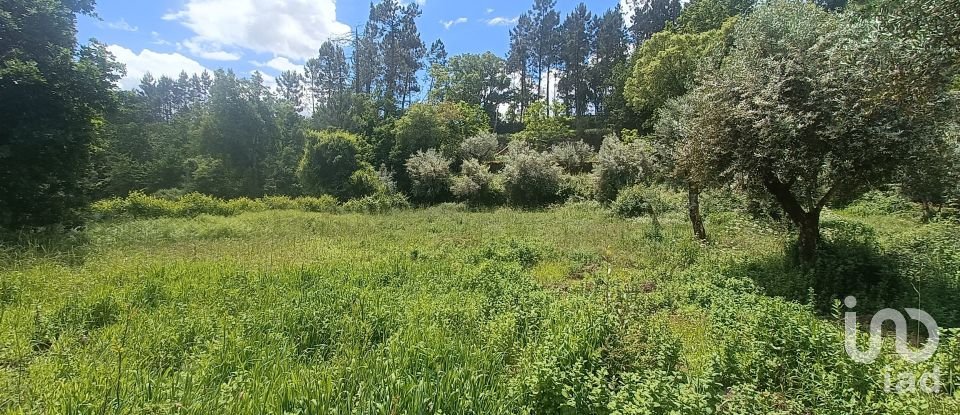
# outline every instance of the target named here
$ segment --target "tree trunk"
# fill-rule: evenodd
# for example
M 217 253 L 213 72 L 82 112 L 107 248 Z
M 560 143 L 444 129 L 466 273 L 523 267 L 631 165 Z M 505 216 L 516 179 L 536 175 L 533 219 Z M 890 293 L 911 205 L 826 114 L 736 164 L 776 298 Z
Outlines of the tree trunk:
M 700 190 L 691 185 L 688 185 L 688 204 L 689 216 L 695 237 L 700 241 L 707 242 L 708 238 L 707 234 L 701 214 L 700 207 Z
M 810 266 L 814 264 L 817 258 L 819 235 L 820 214 L 832 190 L 815 206 L 808 212 L 803 207 L 792 192 L 789 185 L 782 182 L 775 176 L 768 173 L 764 178 L 764 185 L 777 201 L 790 219 L 799 228 L 798 249 L 799 259 L 804 266 Z
M 820 234 L 819 229 L 819 210 L 805 214 L 803 220 L 798 224 L 799 230 L 798 252 L 801 262 L 808 266 L 814 264 L 817 259 L 818 247 Z

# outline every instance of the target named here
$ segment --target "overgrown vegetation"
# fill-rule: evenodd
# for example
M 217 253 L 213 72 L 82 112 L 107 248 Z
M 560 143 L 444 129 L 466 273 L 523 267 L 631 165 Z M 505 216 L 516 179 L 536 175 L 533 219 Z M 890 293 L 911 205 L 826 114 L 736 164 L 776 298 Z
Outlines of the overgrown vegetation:
M 850 292 L 817 291 L 811 304 L 806 290 L 788 291 L 794 277 L 781 277 L 782 252 L 790 235 L 737 214 L 711 215 L 708 224 L 725 244 L 713 246 L 698 245 L 688 231 L 681 196 L 662 194 L 671 207 L 660 212 L 661 233 L 655 238 L 644 219 L 624 221 L 594 205 L 575 204 L 537 213 L 507 210 L 471 214 L 451 207 L 399 211 L 383 216 L 297 212 L 297 201 L 273 198 L 247 202 L 286 210 L 184 218 L 131 219 L 94 224 L 75 243 L 29 236 L 0 250 L 0 412 L 175 411 L 183 413 L 361 412 L 530 413 L 856 413 L 954 413 L 960 406 L 955 396 L 958 345 L 955 331 L 945 331 L 936 357 L 917 370 L 940 365 L 946 393 L 937 396 L 884 394 L 884 366 L 900 364 L 891 356 L 870 365 L 854 364 L 844 352 L 842 324 L 830 310 L 835 294 L 853 294 L 875 306 L 909 306 L 919 298 L 945 327 L 960 323 L 955 297 L 960 289 L 960 256 L 957 225 L 931 224 L 881 215 L 830 213 L 830 238 L 846 251 L 820 257 L 824 270 L 862 275 Z

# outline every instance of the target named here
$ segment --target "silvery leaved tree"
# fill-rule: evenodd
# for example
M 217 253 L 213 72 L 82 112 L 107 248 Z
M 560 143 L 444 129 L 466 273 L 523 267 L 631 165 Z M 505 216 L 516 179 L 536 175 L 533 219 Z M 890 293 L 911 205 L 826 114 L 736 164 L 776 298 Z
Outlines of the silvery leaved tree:
M 689 136 L 682 168 L 698 181 L 743 181 L 772 195 L 799 230 L 798 252 L 803 263 L 812 263 L 817 256 L 821 212 L 833 199 L 853 197 L 888 180 L 918 147 L 931 145 L 929 130 L 941 120 L 950 82 L 958 66 L 959 0 L 908 0 L 878 20 L 867 20 L 851 13 L 830 13 L 807 1 L 779 0 L 761 5 L 736 26 L 733 45 L 719 69 L 702 73 L 701 81 L 678 111 Z

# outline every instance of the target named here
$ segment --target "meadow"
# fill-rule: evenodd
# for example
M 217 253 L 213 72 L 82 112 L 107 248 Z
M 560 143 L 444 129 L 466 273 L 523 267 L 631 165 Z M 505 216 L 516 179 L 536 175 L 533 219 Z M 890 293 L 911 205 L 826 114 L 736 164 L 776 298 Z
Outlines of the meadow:
M 702 245 L 692 237 L 680 201 L 657 218 L 623 219 L 592 202 L 570 203 L 536 211 L 497 209 L 474 211 L 453 203 L 424 209 L 340 209 L 318 202 L 264 205 L 252 202 L 215 216 L 197 209 L 172 218 L 162 209 L 127 215 L 104 215 L 86 228 L 65 235 L 23 234 L 0 250 L 0 413 L 458 414 L 864 414 L 957 413 L 960 409 L 960 347 L 956 331 L 944 329 L 938 353 L 918 368 L 904 364 L 890 350 L 872 365 L 853 363 L 843 349 L 842 309 L 833 297 L 807 287 L 859 290 L 863 313 L 874 307 L 921 305 L 947 327 L 958 327 L 956 295 L 960 281 L 960 232 L 954 223 L 921 224 L 913 212 L 888 212 L 867 204 L 825 213 L 825 254 L 816 271 L 799 271 L 787 260 L 793 235 L 781 224 L 749 217 L 707 197 L 705 210 L 712 243 Z M 885 367 L 919 372 L 939 367 L 944 387 L 939 395 L 885 393 Z

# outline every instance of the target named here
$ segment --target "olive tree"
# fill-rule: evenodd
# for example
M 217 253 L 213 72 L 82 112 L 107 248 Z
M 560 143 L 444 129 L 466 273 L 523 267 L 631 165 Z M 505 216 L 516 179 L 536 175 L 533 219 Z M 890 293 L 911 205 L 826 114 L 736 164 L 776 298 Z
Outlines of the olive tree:
M 957 0 L 906 0 L 899 9 L 883 17 L 880 22 L 861 20 L 857 15 L 830 13 L 808 2 L 796 0 L 776 0 L 759 6 L 736 26 L 733 45 L 718 70 L 705 71 L 681 112 L 689 134 L 687 169 L 696 180 L 743 180 L 769 192 L 799 229 L 799 258 L 807 264 L 816 260 L 821 212 L 836 197 L 850 198 L 890 179 L 917 146 L 930 145 L 924 130 L 937 119 L 949 81 L 956 72 L 958 27 L 956 11 Z

